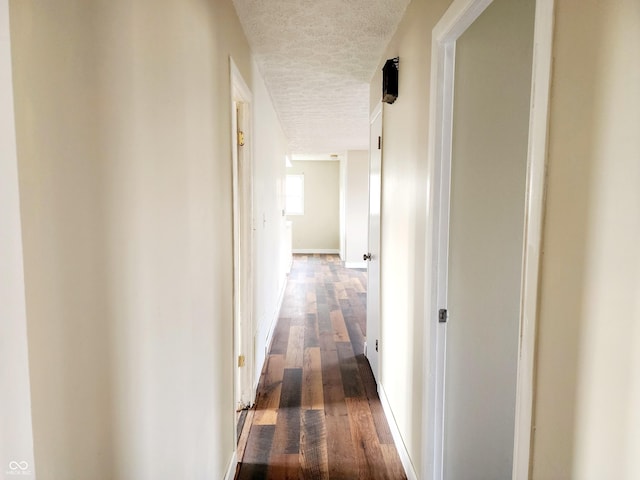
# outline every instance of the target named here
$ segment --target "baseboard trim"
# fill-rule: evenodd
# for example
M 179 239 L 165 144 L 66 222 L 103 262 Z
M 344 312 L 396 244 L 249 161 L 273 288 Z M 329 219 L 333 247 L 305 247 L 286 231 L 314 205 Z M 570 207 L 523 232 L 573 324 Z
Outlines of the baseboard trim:
M 393 439 L 404 469 L 407 476 L 407 480 L 419 480 L 415 470 L 403 441 L 398 427 L 394 417 L 384 389 L 381 383 L 378 383 L 378 392 L 386 419 L 392 434 Z
M 227 480 L 234 480 L 235 475 L 237 466 L 237 453 L 238 452 L 234 451 L 228 466 L 224 479 Z
M 345 268 L 356 269 L 367 269 L 367 262 L 345 262 Z
M 293 249 L 292 252 L 294 254 L 335 254 L 339 255 L 341 250 L 337 249 Z

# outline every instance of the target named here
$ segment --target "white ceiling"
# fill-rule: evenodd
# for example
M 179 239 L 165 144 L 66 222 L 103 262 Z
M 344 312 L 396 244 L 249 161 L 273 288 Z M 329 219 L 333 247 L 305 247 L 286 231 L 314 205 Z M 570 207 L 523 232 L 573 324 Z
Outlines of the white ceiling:
M 394 32 L 410 0 L 233 0 L 237 12 L 286 134 L 289 139 L 291 152 L 295 154 L 316 154 L 339 153 L 349 149 L 367 149 L 369 122 L 369 84 L 385 48 Z

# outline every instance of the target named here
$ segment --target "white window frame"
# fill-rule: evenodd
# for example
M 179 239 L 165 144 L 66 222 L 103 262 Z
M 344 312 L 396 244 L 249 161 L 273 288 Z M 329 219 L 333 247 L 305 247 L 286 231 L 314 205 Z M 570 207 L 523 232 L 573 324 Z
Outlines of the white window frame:
M 304 191 L 304 174 L 286 174 L 285 197 L 285 209 L 286 215 L 304 215 L 304 198 L 305 200 Z M 300 181 L 300 193 L 293 196 L 290 192 L 290 178 L 294 178 Z M 299 196 L 298 204 L 300 207 L 299 209 L 295 209 L 291 208 L 291 203 L 293 198 L 298 198 Z

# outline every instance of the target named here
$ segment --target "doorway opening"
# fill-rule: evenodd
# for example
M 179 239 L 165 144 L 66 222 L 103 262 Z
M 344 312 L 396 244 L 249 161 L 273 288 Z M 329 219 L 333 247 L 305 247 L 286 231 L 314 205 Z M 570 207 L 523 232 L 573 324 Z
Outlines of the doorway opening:
M 426 386 L 427 412 L 424 429 L 431 455 L 425 465 L 424 478 L 469 478 L 467 467 L 475 469 L 471 476 L 526 478 L 529 472 L 533 386 L 533 368 L 538 275 L 542 221 L 553 9 L 553 0 L 532 2 L 495 0 L 468 0 L 453 3 L 433 31 L 429 163 L 432 170 L 432 206 L 429 220 L 433 230 L 432 269 L 427 273 L 431 279 L 431 310 L 427 314 L 426 343 L 432 347 L 425 377 L 435 379 Z
M 241 429 L 241 420 L 245 418 L 242 412 L 249 408 L 255 396 L 253 380 L 254 376 L 255 360 L 253 305 L 253 251 L 254 247 L 253 234 L 253 184 L 251 118 L 252 120 L 252 94 L 234 62 L 230 57 L 232 146 L 233 209 L 234 315 L 234 378 L 235 392 L 234 396 L 237 415 L 236 429 Z M 239 435 L 236 431 L 236 441 Z

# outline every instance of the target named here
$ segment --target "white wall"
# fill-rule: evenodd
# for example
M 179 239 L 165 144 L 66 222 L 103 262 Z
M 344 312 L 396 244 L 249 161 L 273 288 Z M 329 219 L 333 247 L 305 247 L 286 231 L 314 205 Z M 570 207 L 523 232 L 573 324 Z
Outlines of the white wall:
M 21 473 L 20 478 L 29 479 L 35 478 L 31 414 L 31 406 L 27 344 L 27 328 L 25 302 L 22 239 L 19 198 L 11 61 L 8 0 L 0 0 L 0 233 L 0 393 L 0 476 Z
M 231 155 L 229 55 L 233 57 L 244 78 L 253 85 L 250 51 L 230 1 L 164 0 L 159 4 L 145 0 L 81 2 L 62 0 L 53 3 L 19 0 L 11 2 L 11 19 L 20 195 L 22 211 L 28 337 L 36 466 L 39 479 L 113 479 L 223 478 L 234 451 L 233 353 Z M 264 139 L 273 133 L 280 143 L 281 130 L 272 118 L 273 130 L 260 130 Z M 269 111 L 268 99 L 259 94 L 257 112 Z M 274 226 L 278 224 L 271 206 L 265 212 Z M 277 229 L 264 241 L 276 242 Z
M 286 217 L 292 221 L 293 235 L 293 251 L 339 253 L 340 245 L 340 213 L 339 209 L 340 195 L 340 161 L 325 161 L 305 160 L 303 161 L 292 161 L 292 167 L 287 168 L 286 174 L 304 174 L 304 215 L 293 215 Z
M 254 383 L 258 382 L 268 346 L 268 340 L 279 314 L 279 302 L 284 290 L 288 268 L 287 262 L 291 259 L 291 247 L 287 240 L 287 231 L 284 200 L 285 157 L 288 151 L 287 140 L 281 128 L 277 115 L 271 104 L 269 94 L 254 62 L 252 63 L 253 77 L 252 89 L 254 102 L 254 203 L 255 251 L 254 264 L 255 306 L 254 310 L 256 331 L 255 336 L 256 365 Z
M 74 10 L 70 3 L 42 4 L 35 2 L 10 2 L 20 200 L 22 219 L 33 432 L 38 478 L 53 478 L 67 475 L 71 479 L 90 471 L 100 471 L 98 478 L 112 477 L 112 449 L 108 438 L 112 435 L 109 342 L 104 261 L 105 255 L 96 253 L 103 247 L 102 171 L 97 160 L 102 152 L 97 138 L 101 118 L 96 110 L 100 100 L 96 79 L 97 65 L 91 59 L 96 38 L 102 33 L 91 24 L 68 18 Z
M 369 153 L 365 150 L 349 150 L 344 161 L 344 173 L 345 189 L 344 193 L 345 247 L 344 261 L 346 266 L 351 268 L 366 267 L 366 263 L 362 258 L 368 248 L 368 207 Z
M 391 42 L 385 52 L 370 86 L 372 112 L 381 97 L 381 69 L 386 59 L 399 56 L 399 97 L 393 105 L 384 104 L 383 120 L 381 242 L 381 298 L 380 379 L 388 398 L 391 409 L 415 471 L 421 474 L 426 452 L 426 442 L 422 440 L 423 397 L 423 363 L 429 359 L 428 345 L 423 343 L 424 311 L 431 308 L 425 296 L 425 252 L 432 249 L 431 239 L 425 236 L 429 179 L 427 175 L 428 131 L 431 37 L 431 31 L 449 5 L 449 0 L 414 0 L 410 5 Z
M 636 0 L 584 1 L 557 0 L 549 143 L 547 204 L 543 249 L 535 409 L 535 422 L 533 479 L 590 479 L 613 478 L 627 480 L 640 478 L 640 321 L 640 188 L 640 56 L 640 4 Z

